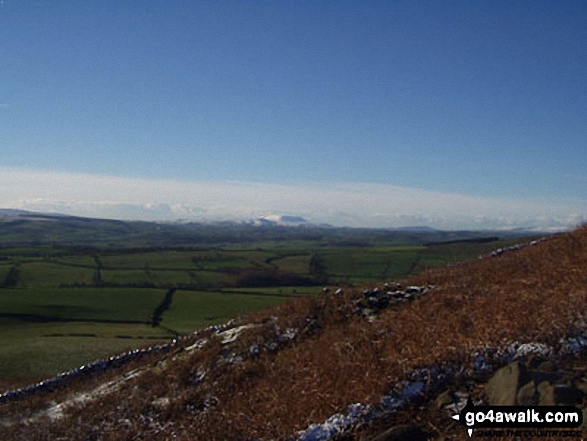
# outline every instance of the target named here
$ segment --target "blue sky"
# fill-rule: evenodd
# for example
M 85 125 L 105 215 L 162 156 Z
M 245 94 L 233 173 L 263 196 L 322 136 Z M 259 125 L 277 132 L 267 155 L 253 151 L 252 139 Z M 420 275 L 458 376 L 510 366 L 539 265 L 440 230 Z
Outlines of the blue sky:
M 587 218 L 587 4 L 580 1 L 469 1 L 439 2 L 397 1 L 66 1 L 6 0 L 0 7 L 0 205 L 123 218 L 172 219 L 238 218 L 274 214 L 292 214 L 339 225 L 394 226 L 417 222 L 447 228 L 571 225 Z M 329 195 L 327 211 L 320 195 Z M 127 183 L 109 191 L 114 183 Z

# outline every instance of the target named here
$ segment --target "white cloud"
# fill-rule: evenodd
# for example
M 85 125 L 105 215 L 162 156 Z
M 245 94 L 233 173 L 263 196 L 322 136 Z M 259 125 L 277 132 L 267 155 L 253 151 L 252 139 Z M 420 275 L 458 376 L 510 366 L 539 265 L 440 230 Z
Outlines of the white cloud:
M 284 185 L 244 182 L 194 182 L 167 180 L 128 178 L 96 175 L 0 168 L 0 207 L 90 216 L 127 219 L 164 220 L 186 219 L 193 220 L 251 219 L 272 214 L 301 216 L 313 222 L 323 222 L 337 225 L 375 227 L 393 227 L 409 225 L 427 225 L 439 228 L 487 228 L 532 227 L 557 228 L 572 226 L 587 220 L 587 201 L 534 201 L 477 197 L 386 185 L 358 183 L 316 183 Z

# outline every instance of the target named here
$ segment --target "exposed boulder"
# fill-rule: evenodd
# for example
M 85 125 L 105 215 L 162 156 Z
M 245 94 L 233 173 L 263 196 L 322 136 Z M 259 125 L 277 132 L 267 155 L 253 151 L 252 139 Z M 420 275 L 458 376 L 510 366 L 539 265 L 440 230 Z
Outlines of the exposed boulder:
M 520 361 L 516 361 L 498 370 L 487 383 L 485 390 L 488 404 L 493 405 L 520 405 L 524 406 L 541 405 L 575 405 L 583 399 L 586 393 L 574 384 L 582 384 L 583 372 L 553 371 L 552 363 L 541 363 L 538 368 L 533 369 Z
M 525 373 L 525 368 L 523 364 L 518 361 L 516 361 L 498 370 L 493 376 L 487 384 L 486 391 L 487 397 L 490 405 L 512 406 L 516 404 L 517 393 L 520 386 L 521 379 Z

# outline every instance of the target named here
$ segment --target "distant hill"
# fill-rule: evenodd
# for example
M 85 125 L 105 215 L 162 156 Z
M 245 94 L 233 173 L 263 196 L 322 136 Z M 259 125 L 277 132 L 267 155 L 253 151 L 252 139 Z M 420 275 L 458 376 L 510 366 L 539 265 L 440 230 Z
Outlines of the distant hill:
M 386 245 L 406 245 L 464 240 L 495 236 L 504 238 L 535 234 L 518 231 L 514 234 L 505 232 L 498 233 L 487 231 L 441 231 L 426 227 L 419 227 L 394 229 L 343 228 L 310 224 L 303 217 L 274 215 L 260 218 L 254 223 L 238 222 L 201 223 L 190 222 L 176 223 L 129 221 L 89 218 L 57 214 L 37 213 L 20 210 L 0 209 L 0 247 L 19 246 L 55 246 L 109 248 L 146 248 L 218 246 L 255 242 L 260 240 L 284 243 L 290 241 L 296 241 L 300 247 L 302 242 L 312 246 L 341 245 L 353 246 Z M 272 228 L 258 228 L 263 225 Z
M 421 232 L 432 232 L 439 231 L 427 226 L 403 226 L 405 227 L 399 227 L 394 229 L 398 231 Z
M 0 220 L 4 221 L 13 220 L 21 218 L 25 218 L 31 216 L 39 216 L 39 213 L 34 213 L 29 211 L 14 209 L 4 209 L 0 208 Z
M 4 439 L 42 439 L 63 437 L 71 439 L 158 439 L 202 440 L 295 439 L 302 441 L 354 439 L 467 439 L 465 429 L 450 418 L 458 411 L 440 409 L 459 400 L 450 390 L 465 384 L 478 400 L 492 400 L 491 391 L 474 383 L 512 360 L 520 359 L 519 370 L 528 365 L 544 380 L 564 355 L 587 349 L 583 335 L 587 335 L 583 314 L 587 307 L 585 284 L 587 277 L 587 225 L 571 233 L 557 235 L 501 251 L 481 259 L 423 273 L 401 281 L 382 281 L 377 286 L 333 287 L 216 328 L 209 328 L 167 345 L 97 363 L 72 374 L 71 380 L 58 380 L 35 391 L 0 400 Z M 582 407 L 587 393 L 573 386 L 572 395 Z M 430 409 L 435 422 L 425 420 L 424 408 Z M 523 384 L 516 380 L 514 396 Z M 552 391 L 554 387 L 551 383 L 540 386 Z M 26 425 L 20 422 L 25 415 L 29 419 Z M 374 438 L 386 432 L 390 437 Z

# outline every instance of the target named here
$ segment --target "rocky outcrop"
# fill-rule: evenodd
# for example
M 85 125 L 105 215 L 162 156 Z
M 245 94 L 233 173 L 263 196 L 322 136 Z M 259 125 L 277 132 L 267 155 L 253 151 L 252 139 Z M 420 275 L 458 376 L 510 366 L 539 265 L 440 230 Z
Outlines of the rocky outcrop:
M 489 255 L 492 257 L 498 257 L 504 254 L 512 252 L 518 251 L 529 246 L 534 246 L 546 240 L 546 237 L 541 237 L 543 238 L 526 243 L 517 244 L 512 246 L 498 249 L 494 251 Z
M 433 289 L 433 286 L 412 286 L 404 287 L 399 283 L 385 283 L 383 287 L 376 287 L 372 289 L 366 289 L 363 293 L 363 298 L 355 301 L 355 308 L 354 312 L 362 315 L 367 318 L 372 318 L 380 311 L 387 308 L 391 305 L 412 301 L 419 297 L 428 293 Z
M 488 382 L 485 389 L 486 398 L 489 405 L 518 405 L 525 406 L 548 405 L 577 405 L 583 398 L 587 392 L 587 377 L 584 369 L 572 370 L 554 370 L 551 362 L 538 363 L 532 360 L 526 363 L 516 361 L 498 370 Z
M 357 437 L 352 439 L 364 441 L 443 440 L 457 438 L 463 434 L 462 425 L 451 422 L 451 416 L 459 413 L 471 396 L 475 405 L 510 406 L 576 406 L 583 411 L 585 423 L 587 420 L 587 409 L 585 403 L 587 396 L 587 372 L 585 368 L 587 353 L 556 360 L 538 356 L 523 356 L 498 369 L 489 377 L 481 375 L 473 378 L 462 378 L 459 384 L 447 385 L 436 392 L 424 406 L 418 408 L 418 425 L 404 423 L 411 418 L 396 417 L 394 424 L 389 427 Z M 583 430 L 587 429 L 587 424 L 583 423 Z

